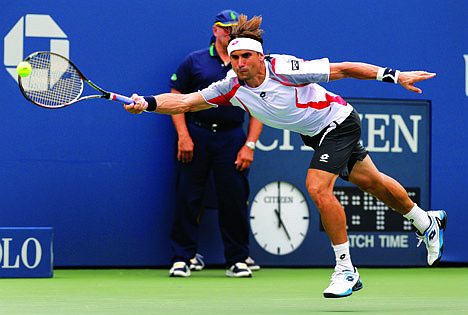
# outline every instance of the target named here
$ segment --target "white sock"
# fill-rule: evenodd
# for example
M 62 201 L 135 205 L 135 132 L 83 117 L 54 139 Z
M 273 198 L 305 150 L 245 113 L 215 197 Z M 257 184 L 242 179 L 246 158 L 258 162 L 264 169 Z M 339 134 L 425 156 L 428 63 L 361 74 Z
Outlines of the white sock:
M 335 245 L 331 244 L 334 250 L 336 259 L 336 267 L 337 267 L 342 270 L 349 270 L 354 272 L 354 268 L 350 258 L 349 247 L 349 242 L 345 243 L 337 245 Z
M 428 227 L 429 227 L 431 222 L 426 212 L 420 208 L 417 204 L 415 204 L 411 211 L 405 215 L 403 216 L 407 219 L 419 230 L 419 232 L 423 234 Z

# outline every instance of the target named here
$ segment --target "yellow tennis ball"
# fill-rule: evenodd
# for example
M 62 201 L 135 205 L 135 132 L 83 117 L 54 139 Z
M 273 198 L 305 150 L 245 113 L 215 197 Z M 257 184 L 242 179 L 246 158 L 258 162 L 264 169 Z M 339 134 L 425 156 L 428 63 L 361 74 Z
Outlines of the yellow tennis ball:
M 25 77 L 29 76 L 32 70 L 31 64 L 25 61 L 21 61 L 17 66 L 16 70 L 19 76 L 24 77 Z

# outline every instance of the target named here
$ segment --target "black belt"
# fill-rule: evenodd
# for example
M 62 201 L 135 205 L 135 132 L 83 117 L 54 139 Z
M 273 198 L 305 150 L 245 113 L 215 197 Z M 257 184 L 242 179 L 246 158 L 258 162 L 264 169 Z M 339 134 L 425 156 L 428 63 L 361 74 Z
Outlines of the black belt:
M 211 131 L 215 133 L 218 132 L 222 132 L 231 130 L 242 126 L 242 123 L 237 122 L 229 123 L 218 124 L 214 123 L 206 123 L 195 118 L 191 117 L 190 116 L 187 120 L 187 121 L 195 125 Z

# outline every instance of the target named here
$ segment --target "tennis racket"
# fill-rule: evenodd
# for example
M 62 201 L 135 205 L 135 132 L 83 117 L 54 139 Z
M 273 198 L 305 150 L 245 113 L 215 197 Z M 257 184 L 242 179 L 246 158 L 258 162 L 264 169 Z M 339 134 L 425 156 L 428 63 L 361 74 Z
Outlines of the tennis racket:
M 58 54 L 50 52 L 35 52 L 24 59 L 31 64 L 32 70 L 29 76 L 25 77 L 18 76 L 18 81 L 20 89 L 25 98 L 36 105 L 46 108 L 62 108 L 80 101 L 89 99 L 102 98 L 127 104 L 134 103 L 133 99 L 104 90 L 86 78 L 70 60 Z M 84 81 L 102 94 L 96 95 L 81 96 L 84 88 Z

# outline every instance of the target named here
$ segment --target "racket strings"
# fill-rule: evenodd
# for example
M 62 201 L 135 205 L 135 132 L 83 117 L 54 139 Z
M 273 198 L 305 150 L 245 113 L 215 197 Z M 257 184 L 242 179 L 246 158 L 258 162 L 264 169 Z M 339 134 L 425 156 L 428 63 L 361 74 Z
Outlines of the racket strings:
M 31 100 L 41 105 L 49 107 L 60 107 L 69 103 L 75 100 L 81 95 L 83 88 L 83 82 L 80 76 L 74 67 L 65 59 L 59 56 L 47 54 L 39 54 L 34 56 L 28 61 L 32 67 L 31 73 L 28 77 L 22 78 L 21 83 L 24 91 Z

